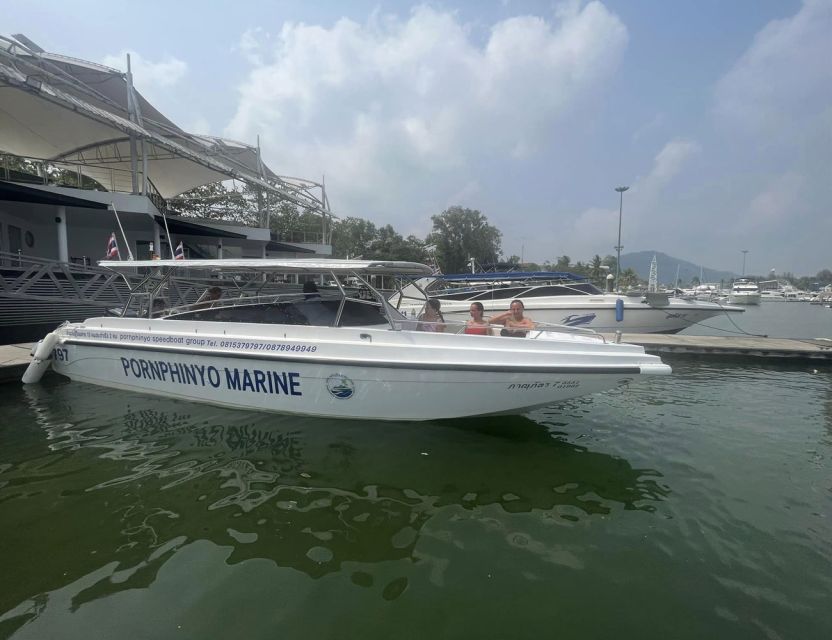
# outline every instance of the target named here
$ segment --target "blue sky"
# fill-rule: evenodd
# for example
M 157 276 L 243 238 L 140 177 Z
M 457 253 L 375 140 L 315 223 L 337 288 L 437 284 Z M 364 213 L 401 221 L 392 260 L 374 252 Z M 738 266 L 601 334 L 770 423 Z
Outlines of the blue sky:
M 813 274 L 832 262 L 832 0 L 797 0 L 541 2 L 528 1 L 427 3 L 381 2 L 235 2 L 232 7 L 203 2 L 1 2 L 6 33 L 24 33 L 47 50 L 122 67 L 125 51 L 133 52 L 137 86 L 157 107 L 186 129 L 253 142 L 260 135 L 266 161 L 276 172 L 317 179 L 325 174 L 332 207 L 339 216 L 357 215 L 421 237 L 430 230 L 430 216 L 454 204 L 478 209 L 503 231 L 503 251 L 541 262 L 566 253 L 576 260 L 614 253 L 618 220 L 617 184 L 626 184 L 622 238 L 624 252 L 654 249 L 714 268 L 741 271 L 743 249 L 748 249 L 747 272 Z

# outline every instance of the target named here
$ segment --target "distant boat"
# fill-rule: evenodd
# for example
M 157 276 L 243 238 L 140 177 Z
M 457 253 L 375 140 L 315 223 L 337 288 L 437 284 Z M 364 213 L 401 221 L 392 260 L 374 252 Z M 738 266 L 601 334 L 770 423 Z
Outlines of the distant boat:
M 761 295 L 760 290 L 757 284 L 747 279 L 741 279 L 734 282 L 728 298 L 730 304 L 743 305 L 759 305 L 761 300 Z

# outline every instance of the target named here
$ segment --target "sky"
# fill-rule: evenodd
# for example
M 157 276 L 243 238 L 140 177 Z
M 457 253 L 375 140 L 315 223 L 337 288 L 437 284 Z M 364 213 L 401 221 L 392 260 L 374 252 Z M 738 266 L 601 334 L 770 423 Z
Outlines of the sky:
M 575 261 L 615 253 L 620 212 L 622 253 L 653 249 L 710 268 L 740 272 L 746 249 L 746 273 L 812 275 L 832 263 L 832 0 L 746 0 L 462 1 L 437 3 L 238 0 L 234 3 L 85 1 L 62 2 L 0 0 L 2 34 L 23 33 L 46 50 L 124 68 L 125 53 L 131 52 L 135 85 L 154 105 L 184 129 L 254 143 L 259 136 L 265 162 L 277 173 L 325 181 L 333 212 L 340 217 L 358 216 L 422 238 L 431 230 L 431 217 L 455 205 L 480 210 L 503 234 L 503 253 L 542 263 L 567 254 Z M 616 186 L 628 186 L 621 209 Z

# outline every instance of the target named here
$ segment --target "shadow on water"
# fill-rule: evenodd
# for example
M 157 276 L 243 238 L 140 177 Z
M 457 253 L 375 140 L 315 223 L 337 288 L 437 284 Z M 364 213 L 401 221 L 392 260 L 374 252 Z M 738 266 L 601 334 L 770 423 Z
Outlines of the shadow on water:
M 626 460 L 571 443 L 557 424 L 542 425 L 520 416 L 436 423 L 367 423 L 241 412 L 61 382 L 29 386 L 22 391 L 38 427 L 30 427 L 25 451 L 0 469 L 0 518 L 20 534 L 13 543 L 27 548 L 26 556 L 48 558 L 0 597 L 0 622 L 22 622 L 38 615 L 38 597 L 73 580 L 89 577 L 89 584 L 73 595 L 72 609 L 107 594 L 151 584 L 163 563 L 187 543 L 203 539 L 231 549 L 228 564 L 259 558 L 301 571 L 314 578 L 342 570 L 343 563 L 370 563 L 417 558 L 416 546 L 427 522 L 446 507 L 469 513 L 496 508 L 506 515 L 541 511 L 565 525 L 623 510 L 652 511 L 667 492 L 655 471 L 634 468 Z M 2 554 L 4 576 L 23 569 L 14 554 Z M 357 572 L 352 580 L 359 585 L 368 574 Z M 43 522 L 48 507 L 50 520 L 59 528 Z

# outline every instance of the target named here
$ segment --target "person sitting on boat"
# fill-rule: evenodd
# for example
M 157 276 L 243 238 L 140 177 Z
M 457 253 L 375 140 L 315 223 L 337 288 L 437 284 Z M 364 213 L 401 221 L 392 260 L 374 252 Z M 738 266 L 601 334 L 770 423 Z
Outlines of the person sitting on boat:
M 304 282 L 302 291 L 306 299 L 318 299 L 321 297 L 319 291 L 315 282 L 313 280 Z
M 504 328 L 501 331 L 500 335 L 506 337 L 526 337 L 529 329 L 534 329 L 535 323 L 531 318 L 524 316 L 524 304 L 520 299 L 516 299 L 511 302 L 509 311 L 503 313 L 493 317 L 489 320 L 493 324 L 503 324 Z
M 475 335 L 488 335 L 489 321 L 484 318 L 484 308 L 481 302 L 476 301 L 471 303 L 470 310 L 471 319 L 467 321 L 464 333 Z
M 422 331 L 439 332 L 443 332 L 445 328 L 444 319 L 440 311 L 441 305 L 440 300 L 433 298 L 428 299 L 423 313 L 418 316 L 418 329 Z

